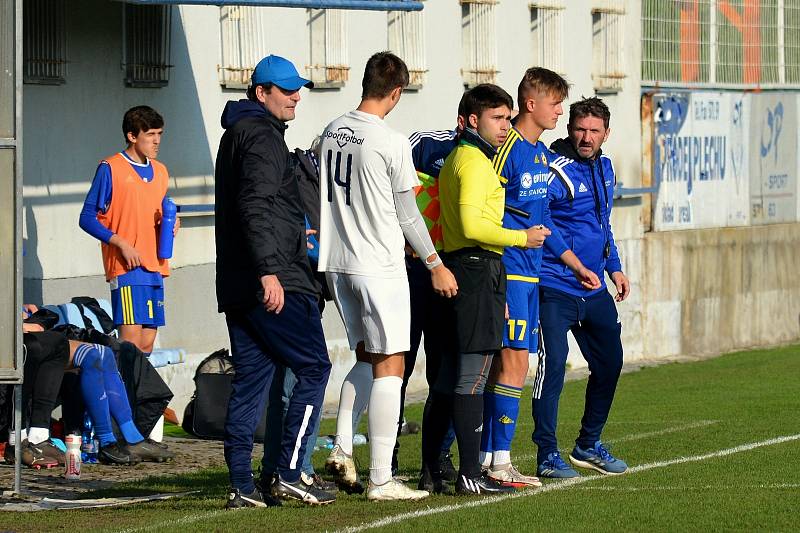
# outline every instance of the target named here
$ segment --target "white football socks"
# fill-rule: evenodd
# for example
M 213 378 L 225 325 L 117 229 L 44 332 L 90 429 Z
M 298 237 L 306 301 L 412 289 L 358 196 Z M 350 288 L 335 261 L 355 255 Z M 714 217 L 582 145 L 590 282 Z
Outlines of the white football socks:
M 481 451 L 480 454 L 480 460 L 482 469 L 488 469 L 491 467 L 493 458 L 493 452 L 489 452 Z
M 398 422 L 400 411 L 400 395 L 403 379 L 397 375 L 374 379 L 369 404 L 370 479 L 374 485 L 382 485 L 391 480 L 391 461 L 397 436 Z
M 496 466 L 509 464 L 511 461 L 510 450 L 495 450 L 493 455 L 492 464 Z
M 49 439 L 50 435 L 49 428 L 31 427 L 29 428 L 27 437 L 29 442 L 32 444 L 38 444 L 43 442 Z
M 353 443 L 354 425 L 369 402 L 373 381 L 372 364 L 365 362 L 357 361 L 342 383 L 337 419 L 336 437 L 335 444 L 339 445 L 346 454 L 351 455 L 353 451 Z

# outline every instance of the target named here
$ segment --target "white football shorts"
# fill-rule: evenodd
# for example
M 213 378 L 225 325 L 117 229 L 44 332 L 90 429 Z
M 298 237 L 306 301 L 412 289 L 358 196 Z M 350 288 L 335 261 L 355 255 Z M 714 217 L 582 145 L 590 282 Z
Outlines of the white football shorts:
M 408 281 L 404 271 L 402 277 L 390 278 L 374 277 L 333 272 L 327 272 L 326 276 L 335 302 L 346 328 L 350 349 L 355 350 L 357 344 L 363 341 L 367 352 L 378 354 L 393 354 L 408 351 L 410 347 L 410 297 Z

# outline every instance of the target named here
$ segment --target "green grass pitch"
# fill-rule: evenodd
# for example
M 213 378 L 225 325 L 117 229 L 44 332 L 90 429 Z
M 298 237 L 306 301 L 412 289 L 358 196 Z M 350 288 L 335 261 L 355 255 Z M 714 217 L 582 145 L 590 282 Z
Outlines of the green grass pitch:
M 543 489 L 521 491 L 510 497 L 492 498 L 435 496 L 416 503 L 370 503 L 362 496 L 340 496 L 334 506 L 311 508 L 286 503 L 282 508 L 252 509 L 228 512 L 222 510 L 227 488 L 227 472 L 223 469 L 206 470 L 182 477 L 152 478 L 94 496 L 196 490 L 196 495 L 179 499 L 111 509 L 25 513 L 0 512 L 0 530 L 33 531 L 69 530 L 76 531 L 354 531 L 377 528 L 399 531 L 680 531 L 684 530 L 713 531 L 748 530 L 797 531 L 800 524 L 800 346 L 735 353 L 699 362 L 645 368 L 622 376 L 604 439 L 633 469 L 623 476 L 605 477 L 588 473 L 576 482 L 545 482 Z M 566 383 L 560 408 L 559 441 L 564 456 L 572 447 L 582 411 L 585 380 Z M 534 472 L 534 449 L 531 442 L 530 389 L 526 390 L 512 457 L 523 472 Z M 401 473 L 416 479 L 419 462 L 420 435 L 401 437 Z M 367 446 L 355 448 L 364 477 L 369 463 Z M 407 409 L 408 419 L 421 420 L 421 404 Z M 333 420 L 325 420 L 322 433 L 333 431 Z M 321 468 L 325 452 L 315 453 L 315 463 Z

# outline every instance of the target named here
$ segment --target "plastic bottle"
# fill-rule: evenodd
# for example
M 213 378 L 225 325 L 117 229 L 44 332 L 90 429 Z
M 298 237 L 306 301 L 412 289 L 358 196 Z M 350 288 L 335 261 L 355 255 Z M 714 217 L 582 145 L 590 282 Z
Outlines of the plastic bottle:
M 97 454 L 99 450 L 98 440 L 94 438 L 93 426 L 91 418 L 87 412 L 84 416 L 83 431 L 81 437 L 81 441 L 80 448 L 82 452 L 82 459 L 84 463 L 97 463 Z
M 81 475 L 81 451 L 82 435 L 71 435 L 66 435 L 65 472 L 65 478 L 68 480 L 79 480 Z
M 161 259 L 168 259 L 172 257 L 173 251 L 173 243 L 174 239 L 173 232 L 177 216 L 177 207 L 173 200 L 169 197 L 165 196 L 162 202 L 162 216 L 160 224 L 160 229 L 158 243 L 158 257 Z
M 332 449 L 334 445 L 334 438 L 331 434 L 326 436 L 318 436 L 315 443 L 315 449 Z
M 307 249 L 307 253 L 309 260 L 315 264 L 319 262 L 319 243 L 317 239 L 315 234 L 307 235 L 307 241 L 311 244 L 313 248 Z M 307 217 L 305 219 L 306 230 L 312 229 L 309 221 Z

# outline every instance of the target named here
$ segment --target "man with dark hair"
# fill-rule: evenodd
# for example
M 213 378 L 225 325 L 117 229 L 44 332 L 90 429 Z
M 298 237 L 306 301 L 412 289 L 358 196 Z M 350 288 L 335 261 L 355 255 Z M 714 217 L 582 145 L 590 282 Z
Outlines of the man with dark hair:
M 110 285 L 114 321 L 122 340 L 132 342 L 146 355 L 152 352 L 158 327 L 165 325 L 163 278 L 169 275 L 169 261 L 158 257 L 158 234 L 162 211 L 162 202 L 167 192 L 169 175 L 166 167 L 157 161 L 164 124 L 163 118 L 153 109 L 147 106 L 138 106 L 128 110 L 124 115 L 122 129 L 127 145 L 126 149 L 101 161 L 98 166 L 79 218 L 79 227 L 101 242 L 103 262 L 106 279 Z M 176 219 L 173 234 L 177 233 L 181 219 Z
M 538 284 L 542 253 L 542 248 L 527 249 L 508 248 L 502 257 L 507 274 L 506 300 L 509 314 L 501 352 L 494 358 L 484 398 L 484 422 L 481 446 L 482 464 L 489 476 L 502 483 L 513 486 L 541 486 L 537 477 L 524 475 L 512 464 L 510 451 L 518 420 L 520 398 L 528 371 L 529 354 L 538 352 L 539 340 Z M 544 204 L 547 196 L 548 162 L 554 156 L 538 138 L 544 131 L 553 129 L 563 111 L 561 104 L 568 94 L 568 83 L 554 71 L 535 66 L 525 72 L 518 89 L 519 112 L 506 140 L 494 160 L 494 168 L 506 190 L 506 212 L 503 219 L 503 227 L 519 229 L 535 225 L 551 225 L 544 217 Z
M 483 391 L 493 354 L 502 347 L 506 282 L 502 256 L 505 247 L 514 246 L 524 248 L 540 247 L 549 231 L 540 226 L 523 229 L 507 229 L 502 227 L 505 192 L 491 163 L 497 149 L 505 142 L 509 130 L 513 100 L 498 85 L 482 84 L 468 91 L 464 97 L 465 128 L 460 137 L 458 146 L 447 158 L 440 174 L 441 219 L 444 237 L 445 261 L 456 277 L 460 290 L 453 302 L 445 328 L 454 336 L 451 345 L 457 350 L 443 357 L 436 384 L 430 394 L 431 401 L 423 423 L 423 466 L 428 469 L 436 491 L 446 491 L 438 466 L 441 443 L 452 417 L 459 449 L 460 462 L 455 491 L 464 494 L 495 493 L 513 491 L 481 473 L 479 457 L 483 416 Z
M 396 440 L 405 352 L 409 349 L 410 301 L 403 246 L 407 241 L 430 272 L 432 286 L 436 292 L 448 297 L 455 295 L 457 288 L 454 278 L 437 254 L 415 202 L 414 187 L 419 184 L 414 168 L 408 139 L 385 124 L 384 119 L 396 106 L 408 81 L 408 71 L 402 60 L 390 52 L 380 52 L 369 58 L 362 83 L 363 95 L 358 108 L 334 120 L 325 128 L 321 148 L 320 175 L 322 203 L 321 212 L 319 269 L 326 272 L 328 283 L 345 326 L 351 350 L 356 350 L 356 363 L 345 379 L 341 389 L 335 445 L 325 466 L 338 475 L 338 482 L 348 491 L 363 491 L 352 457 L 353 424 L 364 407 L 369 404 L 370 479 L 367 497 L 371 500 L 413 500 L 426 497 L 429 492 L 410 489 L 391 475 L 392 453 Z
M 630 293 L 630 284 L 623 271 L 610 224 L 615 176 L 610 158 L 602 153 L 601 147 L 609 135 L 610 111 L 601 99 L 594 97 L 574 102 L 570 107 L 568 138 L 556 140 L 550 147 L 558 156 L 550 165 L 548 192 L 549 214 L 553 224 L 551 237 L 545 243 L 540 282 L 541 326 L 545 353 L 540 353 L 533 391 L 534 440 L 537 450 L 538 476 L 557 478 L 577 477 L 578 473 L 560 458 L 556 437 L 558 402 L 562 388 L 568 351 L 567 332 L 571 331 L 588 363 L 590 374 L 587 386 L 584 413 L 575 446 L 569 457 L 573 465 L 596 470 L 604 474 L 622 474 L 628 469 L 626 463 L 612 456 L 599 438 L 608 417 L 623 362 L 623 351 L 620 338 L 621 326 L 614 300 L 621 303 Z M 609 274 L 618 294 L 613 300 L 605 286 L 604 273 Z
M 226 508 L 259 507 L 277 503 L 273 497 L 298 500 L 311 505 L 333 503 L 335 496 L 303 482 L 299 471 L 312 430 L 314 417 L 318 416 L 331 366 L 323 333 L 318 306 L 319 287 L 314 278 L 306 252 L 306 227 L 300 191 L 284 138 L 287 122 L 294 119 L 301 88 L 314 85 L 299 76 L 293 64 L 282 57 L 271 55 L 261 60 L 253 71 L 249 99 L 227 103 L 221 119 L 226 130 L 220 142 L 215 168 L 217 273 L 216 288 L 219 312 L 225 312 L 235 373 L 226 419 L 224 449 L 232 486 Z M 269 385 L 279 363 L 289 366 L 297 379 L 285 417 L 276 477 L 271 481 L 263 478 L 258 491 L 254 483 L 251 466 L 254 431 L 262 416 Z

